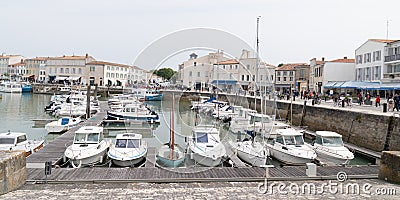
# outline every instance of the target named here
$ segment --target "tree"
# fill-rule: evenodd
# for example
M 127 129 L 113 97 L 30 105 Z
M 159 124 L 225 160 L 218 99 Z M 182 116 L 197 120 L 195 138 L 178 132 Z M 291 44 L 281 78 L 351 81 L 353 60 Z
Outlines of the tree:
M 175 73 L 175 71 L 173 69 L 169 68 L 161 68 L 163 69 L 155 70 L 154 69 L 153 74 L 157 74 L 156 75 L 161 77 L 165 79 L 166 80 L 170 80 L 171 78 Z

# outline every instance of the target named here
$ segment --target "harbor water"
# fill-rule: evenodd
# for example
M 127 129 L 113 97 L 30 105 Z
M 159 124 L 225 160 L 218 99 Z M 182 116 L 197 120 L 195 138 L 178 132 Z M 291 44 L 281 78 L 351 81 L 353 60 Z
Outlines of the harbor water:
M 15 132 L 26 132 L 28 139 L 45 139 L 48 143 L 60 134 L 48 134 L 44 127 L 34 127 L 34 119 L 57 119 L 44 111 L 44 107 L 50 102 L 51 95 L 37 94 L 19 94 L 3 93 L 0 102 L 0 132 L 14 131 Z M 129 124 L 112 124 L 105 126 L 105 129 L 112 127 L 119 127 L 119 129 L 111 129 L 105 132 L 105 137 L 113 139 L 119 133 L 134 132 L 141 133 L 148 144 L 149 147 L 154 147 L 158 148 L 170 140 L 170 132 L 171 112 L 172 102 L 167 100 L 162 101 L 156 101 L 146 102 L 146 104 L 157 112 L 160 117 L 160 124 L 152 124 L 154 125 L 133 123 Z M 215 125 L 220 128 L 221 135 L 220 135 L 222 142 L 232 141 L 236 141 L 237 135 L 229 132 L 227 125 L 221 124 L 210 117 L 198 114 L 190 109 L 190 102 L 177 99 L 174 105 L 174 122 L 175 142 L 184 149 L 186 149 L 186 138 L 191 136 L 191 131 L 196 124 Z M 357 165 L 374 164 L 374 160 L 356 154 L 354 160 L 349 164 Z M 185 166 L 191 166 L 195 164 L 191 159 L 186 159 Z M 278 166 L 283 164 L 276 161 L 271 161 L 274 165 Z

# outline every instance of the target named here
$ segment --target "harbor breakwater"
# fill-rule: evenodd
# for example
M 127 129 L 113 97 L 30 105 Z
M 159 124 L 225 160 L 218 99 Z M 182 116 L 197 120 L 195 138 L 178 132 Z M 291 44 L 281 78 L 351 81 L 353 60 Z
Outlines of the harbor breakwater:
M 232 105 L 238 105 L 254 109 L 255 104 L 259 113 L 263 106 L 263 112 L 270 115 L 275 114 L 277 119 L 282 119 L 287 121 L 291 120 L 293 125 L 305 127 L 309 130 L 314 131 L 323 130 L 336 132 L 342 135 L 343 141 L 361 147 L 380 152 L 383 151 L 400 151 L 400 118 L 392 113 L 375 112 L 346 108 L 333 107 L 332 105 L 311 105 L 310 101 L 306 103 L 297 101 L 293 102 L 280 100 L 273 101 L 267 97 L 262 103 L 259 97 L 255 103 L 254 97 L 230 94 L 219 94 L 219 99 L 227 101 Z M 174 92 L 186 100 L 195 99 L 199 93 L 193 92 Z M 171 91 L 164 91 L 164 98 L 168 99 L 170 95 Z M 208 96 L 207 92 L 200 95 Z

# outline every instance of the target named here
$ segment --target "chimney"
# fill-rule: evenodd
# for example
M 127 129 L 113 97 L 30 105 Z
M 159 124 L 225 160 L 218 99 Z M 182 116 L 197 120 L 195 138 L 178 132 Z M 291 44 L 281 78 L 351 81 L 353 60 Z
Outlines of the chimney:
M 324 59 L 326 58 L 322 57 L 322 61 L 326 60 Z
M 347 57 L 344 57 L 344 59 L 347 59 Z
M 86 58 L 88 58 L 88 53 L 86 53 Z

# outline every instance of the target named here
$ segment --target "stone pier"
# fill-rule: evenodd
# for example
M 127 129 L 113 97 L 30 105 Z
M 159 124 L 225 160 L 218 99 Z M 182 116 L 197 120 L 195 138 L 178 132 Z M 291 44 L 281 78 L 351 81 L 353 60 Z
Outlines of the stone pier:
M 26 159 L 24 151 L 0 151 L 0 195 L 4 194 L 17 189 L 25 184 L 26 180 Z
M 389 182 L 396 183 L 400 183 L 400 151 L 383 151 L 382 153 L 380 166 L 379 171 L 379 176 L 378 174 L 379 179 L 385 180 Z

